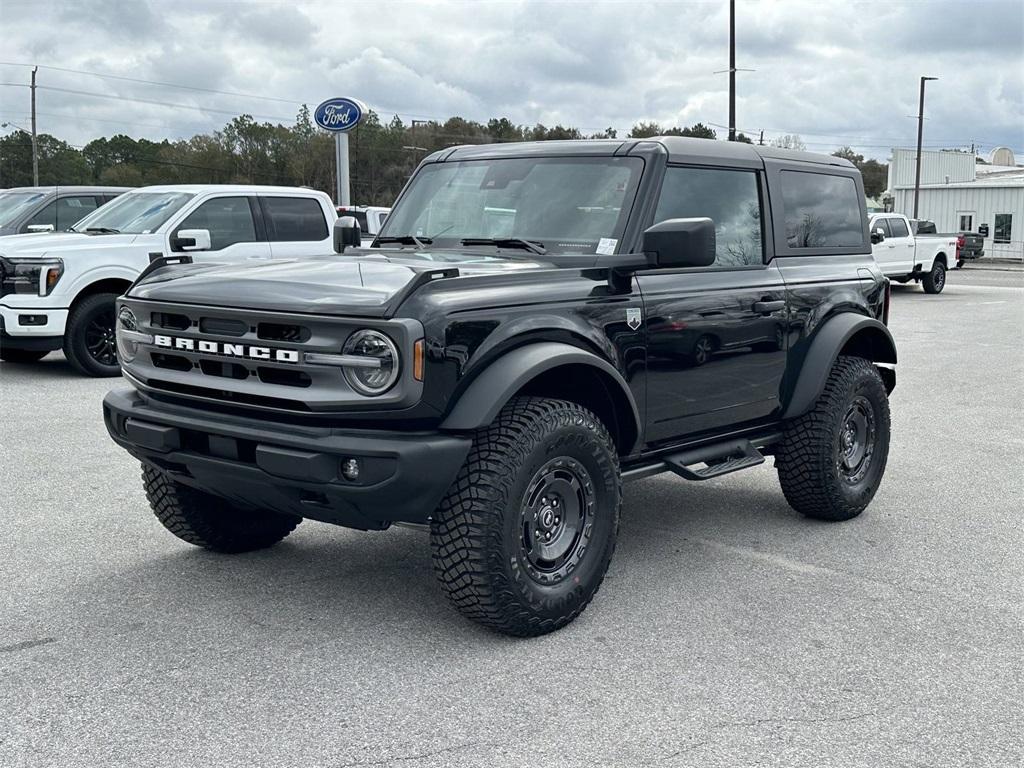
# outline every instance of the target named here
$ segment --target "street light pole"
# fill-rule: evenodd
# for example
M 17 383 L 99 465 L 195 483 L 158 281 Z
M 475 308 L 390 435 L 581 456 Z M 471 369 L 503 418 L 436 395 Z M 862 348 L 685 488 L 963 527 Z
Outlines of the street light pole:
M 920 88 L 917 143 L 916 168 L 914 194 L 913 218 L 918 219 L 919 196 L 921 169 L 921 159 L 922 151 L 925 87 L 926 81 L 935 80 L 939 78 L 922 76 L 920 79 Z

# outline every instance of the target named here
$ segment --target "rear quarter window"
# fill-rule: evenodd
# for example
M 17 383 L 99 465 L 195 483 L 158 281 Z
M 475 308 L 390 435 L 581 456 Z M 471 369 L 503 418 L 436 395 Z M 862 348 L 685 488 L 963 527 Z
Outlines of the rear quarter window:
M 264 210 L 270 221 L 269 236 L 270 241 L 319 241 L 328 238 L 327 223 L 319 201 L 313 198 L 297 197 L 263 197 Z
M 786 245 L 791 249 L 799 249 L 861 247 L 864 243 L 864 221 L 856 183 L 852 177 L 807 171 L 784 170 L 779 173 L 782 196 Z

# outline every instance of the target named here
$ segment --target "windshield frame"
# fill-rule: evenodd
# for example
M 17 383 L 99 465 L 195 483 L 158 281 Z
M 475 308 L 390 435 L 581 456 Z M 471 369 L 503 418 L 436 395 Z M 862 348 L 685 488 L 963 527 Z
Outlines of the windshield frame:
M 123 193 L 111 201 L 97 208 L 72 225 L 75 232 L 88 234 L 88 228 L 107 228 L 116 229 L 119 234 L 141 235 L 158 233 L 196 197 L 196 192 L 170 189 L 159 191 L 146 188 L 141 188 Z M 110 219 L 133 202 L 144 196 L 156 199 L 177 196 L 181 201 L 169 211 L 154 226 L 129 229 L 111 226 L 117 222 Z M 132 221 L 136 221 L 140 216 L 136 216 Z
M 456 166 L 469 166 L 473 164 L 492 164 L 510 161 L 529 161 L 534 163 L 618 165 L 631 169 L 621 200 L 620 212 L 611 231 L 587 248 L 562 248 L 557 239 L 539 234 L 515 231 L 507 235 L 496 234 L 488 235 L 462 232 L 451 234 L 444 230 L 437 234 L 428 232 L 422 234 L 412 233 L 425 242 L 429 240 L 431 248 L 477 251 L 494 248 L 507 253 L 513 249 L 517 258 L 532 255 L 528 249 L 501 247 L 488 244 L 463 245 L 461 239 L 493 238 L 499 240 L 523 239 L 543 245 L 547 252 L 541 257 L 545 260 L 588 257 L 593 258 L 626 252 L 628 248 L 627 238 L 641 191 L 649 175 L 647 171 L 650 158 L 640 154 L 629 155 L 556 153 L 549 154 L 512 154 L 428 162 L 420 166 L 399 195 L 371 247 L 381 249 L 380 238 L 404 236 L 411 233 L 399 231 L 402 206 L 410 205 L 411 196 L 425 175 Z M 614 240 L 614 250 L 604 250 L 601 245 L 607 240 Z M 591 239 L 566 236 L 562 239 L 582 242 Z

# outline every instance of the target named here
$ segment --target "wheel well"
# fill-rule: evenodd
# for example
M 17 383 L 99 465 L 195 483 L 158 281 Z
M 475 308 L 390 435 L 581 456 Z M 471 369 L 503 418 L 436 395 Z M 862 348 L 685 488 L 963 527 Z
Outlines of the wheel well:
M 621 455 L 631 453 L 638 437 L 638 426 L 634 422 L 630 405 L 618 384 L 603 372 L 592 366 L 584 364 L 569 364 L 547 370 L 526 383 L 516 394 L 545 397 L 575 402 L 591 410 L 605 424 Z
M 878 328 L 866 328 L 857 332 L 846 341 L 840 351 L 840 355 L 852 356 L 864 358 L 878 364 L 896 364 L 897 360 L 895 349 L 889 339 Z M 879 366 L 878 369 L 889 392 L 893 391 L 895 384 L 895 375 L 892 369 Z
M 116 278 L 108 278 L 91 283 L 76 296 L 71 305 L 74 305 L 89 296 L 101 293 L 113 293 L 120 295 L 126 292 L 132 283 L 128 280 Z
M 935 261 L 939 261 L 943 264 L 944 268 L 948 268 L 948 263 L 946 254 L 944 252 L 940 252 L 936 257 Z

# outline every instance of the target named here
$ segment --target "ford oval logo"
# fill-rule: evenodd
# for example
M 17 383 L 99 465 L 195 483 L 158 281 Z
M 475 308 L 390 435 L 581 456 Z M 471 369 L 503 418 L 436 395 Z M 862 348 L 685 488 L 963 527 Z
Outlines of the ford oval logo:
M 361 120 L 366 108 L 359 102 L 349 98 L 331 98 L 318 105 L 314 113 L 314 120 L 320 127 L 333 132 L 343 132 L 348 131 L 355 127 Z

